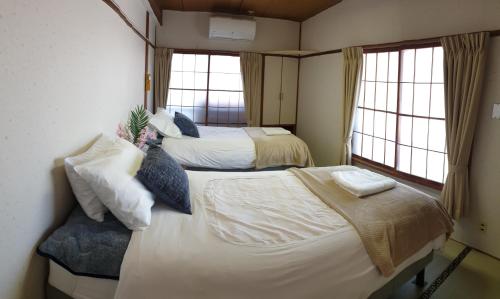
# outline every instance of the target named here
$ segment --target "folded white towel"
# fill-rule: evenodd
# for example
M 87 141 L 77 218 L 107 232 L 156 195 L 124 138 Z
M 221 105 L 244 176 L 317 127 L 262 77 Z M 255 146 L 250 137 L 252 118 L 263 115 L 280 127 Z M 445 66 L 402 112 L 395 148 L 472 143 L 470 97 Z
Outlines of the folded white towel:
M 363 197 L 382 192 L 394 188 L 397 184 L 395 180 L 367 170 L 351 166 L 339 166 L 331 172 L 334 181 L 340 186 L 347 191 L 358 197 Z
M 280 127 L 263 127 L 262 129 L 266 135 L 270 136 L 279 135 L 288 135 L 292 133 L 290 131 Z

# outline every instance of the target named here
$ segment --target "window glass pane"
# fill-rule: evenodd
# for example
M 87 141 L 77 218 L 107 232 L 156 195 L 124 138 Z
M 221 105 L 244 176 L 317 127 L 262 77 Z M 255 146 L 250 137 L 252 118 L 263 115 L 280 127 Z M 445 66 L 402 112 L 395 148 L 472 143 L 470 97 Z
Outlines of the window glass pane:
M 206 105 L 206 95 L 207 95 L 206 91 L 195 91 L 194 106 L 203 107 L 207 106 Z
M 363 54 L 363 64 L 362 77 L 362 81 L 366 80 L 366 75 L 365 77 L 366 72 L 367 56 L 366 54 Z
M 172 59 L 171 71 L 173 72 L 176 71 L 182 71 L 183 69 L 182 64 L 183 66 L 183 54 L 175 54 L 174 52 Z
M 396 119 L 397 119 L 396 115 L 391 113 L 387 113 L 386 128 L 386 139 L 393 141 L 395 141 L 396 135 Z
M 385 165 L 392 167 L 394 167 L 395 157 L 395 143 L 390 141 L 386 141 L 385 161 Z
M 376 94 L 375 109 L 382 110 L 386 110 L 387 94 L 387 83 L 383 83 L 377 82 L 376 85 Z
M 401 86 L 401 98 L 400 109 L 400 113 L 404 114 L 408 114 L 411 115 L 413 111 L 413 84 L 409 83 L 403 83 L 399 86 Z
M 415 52 L 414 48 L 409 50 L 403 50 L 402 53 L 402 64 L 401 68 L 402 74 L 402 82 L 413 82 L 414 76 L 414 66 Z
M 183 63 L 182 70 L 185 71 L 194 72 L 195 70 L 195 59 L 196 55 L 192 54 L 184 54 L 183 57 Z
M 194 89 L 195 86 L 194 82 L 195 78 L 195 73 L 193 72 L 183 72 L 183 74 L 182 78 L 183 84 L 182 88 L 185 89 Z
M 194 104 L 194 91 L 190 90 L 183 90 L 182 93 L 182 106 L 188 106 L 192 107 Z
M 376 71 L 376 53 L 369 53 L 367 54 L 366 65 L 366 80 L 369 81 L 375 81 Z
M 428 128 L 428 124 L 429 120 L 424 118 L 413 118 L 413 146 L 418 147 L 423 149 L 427 149 Z
M 208 55 L 196 55 L 195 60 L 196 58 L 195 65 L 195 71 L 198 72 L 208 72 Z
M 220 92 L 219 94 L 219 98 L 218 107 L 221 108 L 229 108 L 230 104 L 230 98 L 232 94 L 232 92 Z
M 237 106 L 236 108 L 232 107 L 234 108 L 229 108 L 228 112 L 229 114 L 229 123 L 234 124 L 239 123 L 239 112 Z
M 218 110 L 217 121 L 219 124 L 224 123 L 229 123 L 229 108 L 223 108 L 219 107 Z
M 432 84 L 432 86 L 431 91 L 432 89 L 431 99 L 430 116 L 433 117 L 441 118 L 445 118 L 445 114 L 444 93 L 444 84 Z
M 170 106 L 169 113 L 173 116 L 175 116 L 175 112 L 179 112 L 182 113 L 182 107 L 180 106 Z
M 387 106 L 387 110 L 393 112 L 397 112 L 397 96 L 398 88 L 397 83 L 389 83 L 388 86 L 388 91 Z
M 175 106 L 180 106 L 182 103 L 182 90 L 169 90 L 168 101 L 168 105 Z
M 182 113 L 192 120 L 194 119 L 194 108 L 192 107 L 187 107 L 183 106 L 181 109 L 181 113 Z
M 362 81 L 360 87 L 360 91 L 358 99 L 358 107 L 363 107 L 364 105 L 365 88 L 365 83 L 366 82 Z
M 194 88 L 197 89 L 205 89 L 207 88 L 207 84 L 208 74 L 206 73 L 195 73 L 195 84 Z
M 414 109 L 413 113 L 414 115 L 425 116 L 429 116 L 429 112 L 430 92 L 430 84 L 415 84 L 414 87 L 414 104 L 413 109 Z
M 412 153 L 411 174 L 422 177 L 426 178 L 427 158 L 427 151 L 422 149 L 412 148 Z
M 385 112 L 381 112 L 377 111 L 375 112 L 374 129 L 374 136 L 381 138 L 385 138 L 386 115 L 386 113 Z
M 445 121 L 443 120 L 437 120 L 431 119 L 430 118 L 429 123 L 431 130 L 429 130 L 429 143 L 428 148 L 435 151 L 444 152 L 446 140 L 446 136 Z
M 376 80 L 386 82 L 388 78 L 388 52 L 377 53 L 377 73 Z
M 411 148 L 403 145 L 398 145 L 398 162 L 397 169 L 400 171 L 407 172 L 405 173 L 410 173 L 411 152 Z
M 354 125 L 354 131 L 361 132 L 362 132 L 363 117 L 363 113 L 364 109 L 360 108 L 358 108 L 356 113 Z
M 183 73 L 181 72 L 174 71 L 172 72 L 171 73 L 169 87 L 170 88 L 182 88 Z
M 435 47 L 434 50 L 433 68 L 432 81 L 435 83 L 442 83 L 444 82 L 443 77 L 443 51 L 442 47 Z
M 210 72 L 219 73 L 236 74 L 240 74 L 240 61 L 238 56 L 228 56 L 216 55 L 212 55 L 210 59 Z
M 415 76 L 415 82 L 420 83 L 431 83 L 431 74 L 433 54 L 433 48 L 424 48 L 420 49 L 416 49 Z
M 217 120 L 218 108 L 210 107 L 209 105 L 208 110 L 208 117 L 207 122 L 210 124 L 216 124 L 217 122 Z
M 363 135 L 362 154 L 363 157 L 368 159 L 372 159 L 372 151 L 373 141 L 373 137 L 365 135 Z
M 383 139 L 375 138 L 374 137 L 373 152 L 373 160 L 375 161 L 383 164 L 384 163 L 385 153 L 385 142 Z
M 389 82 L 398 82 L 398 74 L 399 56 L 399 52 L 390 52 L 389 57 Z
M 365 110 L 364 113 L 364 121 L 363 126 L 364 124 L 363 133 L 373 136 L 373 130 L 374 112 L 371 110 Z
M 399 119 L 400 124 L 399 125 L 399 143 L 402 144 L 406 145 L 411 146 L 412 128 L 412 117 L 401 116 Z
M 373 109 L 374 108 L 375 90 L 375 83 L 373 82 L 366 82 L 365 88 L 365 92 L 364 107 Z
M 361 144 L 362 140 L 361 138 L 361 134 L 355 132 L 353 133 L 353 137 L 352 146 L 353 154 L 360 155 L 361 155 Z
M 229 95 L 229 107 L 236 108 L 240 107 L 239 106 L 240 98 L 240 93 L 238 92 L 230 92 Z
M 205 123 L 206 109 L 207 108 L 201 108 L 195 107 L 194 110 L 194 121 L 197 123 L 205 124 L 203 123 Z
M 443 177 L 444 161 L 444 154 L 440 153 L 437 153 L 429 151 L 428 154 L 428 161 L 427 166 L 428 164 L 427 173 L 427 178 L 433 181 L 440 182 L 442 182 Z
M 209 95 L 208 104 L 209 107 L 218 107 L 219 103 L 219 98 L 222 97 L 222 92 L 216 91 L 209 91 Z M 210 114 L 210 109 L 209 112 Z

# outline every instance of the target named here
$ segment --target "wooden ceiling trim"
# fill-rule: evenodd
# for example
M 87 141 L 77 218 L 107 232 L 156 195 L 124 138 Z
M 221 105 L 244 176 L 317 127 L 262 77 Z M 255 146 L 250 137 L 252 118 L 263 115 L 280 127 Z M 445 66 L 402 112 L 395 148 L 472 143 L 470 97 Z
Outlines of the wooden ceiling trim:
M 162 9 L 158 3 L 157 0 L 149 0 L 150 5 L 154 13 L 160 24 L 161 25 L 163 25 L 162 18 Z

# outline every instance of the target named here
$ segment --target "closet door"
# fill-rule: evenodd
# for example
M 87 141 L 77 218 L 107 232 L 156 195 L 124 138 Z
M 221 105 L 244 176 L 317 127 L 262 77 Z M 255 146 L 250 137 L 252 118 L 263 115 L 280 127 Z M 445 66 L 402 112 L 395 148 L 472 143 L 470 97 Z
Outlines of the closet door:
M 280 115 L 281 93 L 281 85 L 282 63 L 282 58 L 273 56 L 265 56 L 264 77 L 264 84 L 262 118 L 262 125 L 271 125 L 280 124 Z
M 282 92 L 281 99 L 280 124 L 295 124 L 296 122 L 297 89 L 298 69 L 298 63 L 299 63 L 297 58 L 291 58 L 285 57 L 283 58 L 281 92 Z

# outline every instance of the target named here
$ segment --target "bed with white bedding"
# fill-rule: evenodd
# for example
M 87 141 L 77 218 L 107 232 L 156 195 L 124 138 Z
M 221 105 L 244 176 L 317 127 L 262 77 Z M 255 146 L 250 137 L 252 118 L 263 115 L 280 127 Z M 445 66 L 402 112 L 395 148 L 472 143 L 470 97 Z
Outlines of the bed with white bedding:
M 52 262 L 49 283 L 66 294 L 76 298 L 108 298 L 112 292 L 115 298 L 332 298 L 367 298 L 375 291 L 380 289 L 407 268 L 442 246 L 446 235 L 441 234 L 425 243 L 421 248 L 398 265 L 391 275 L 382 275 L 367 251 L 355 227 L 318 197 L 291 171 L 233 173 L 188 171 L 193 215 L 182 214 L 161 204 L 154 206 L 151 226 L 146 231 L 134 231 L 124 257 L 118 281 L 84 278 L 73 275 Z
M 115 298 L 163 298 L 167 295 L 172 298 L 331 298 L 335 294 L 334 298 L 366 298 L 407 266 L 444 244 L 444 234 L 431 241 L 397 267 L 392 276 L 382 276 L 370 258 L 353 226 L 314 195 L 289 171 L 281 171 L 270 173 L 211 173 L 189 172 L 193 216 L 181 214 L 163 206 L 155 206 L 151 227 L 146 231 L 134 232 L 123 262 Z
M 198 126 L 200 138 L 196 138 L 183 135 L 179 138 L 175 138 L 167 137 L 163 139 L 162 148 L 181 164 L 189 168 L 202 168 L 222 170 L 239 169 L 258 169 L 270 167 L 285 166 L 313 166 L 307 146 L 302 140 L 291 134 L 276 134 L 267 136 L 267 144 L 272 144 L 277 150 L 281 145 L 282 151 L 274 151 L 279 153 L 272 163 L 259 163 L 261 156 L 270 156 L 269 151 L 263 152 L 259 151 L 258 143 L 262 138 L 258 139 L 248 134 L 246 128 L 222 127 Z M 287 143 L 279 142 L 285 139 Z

